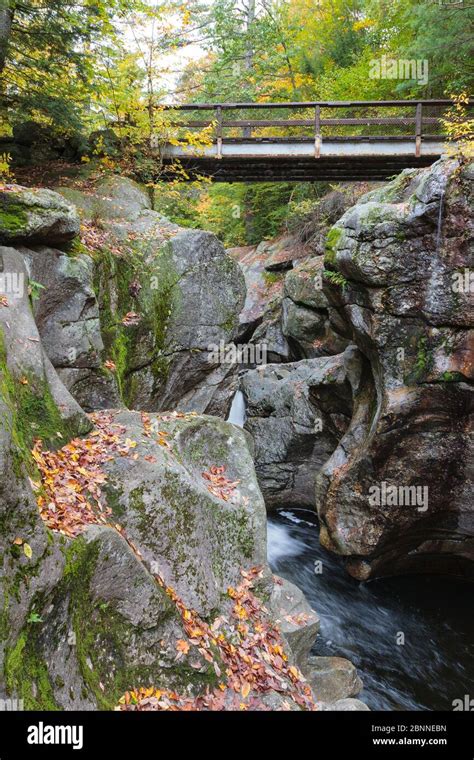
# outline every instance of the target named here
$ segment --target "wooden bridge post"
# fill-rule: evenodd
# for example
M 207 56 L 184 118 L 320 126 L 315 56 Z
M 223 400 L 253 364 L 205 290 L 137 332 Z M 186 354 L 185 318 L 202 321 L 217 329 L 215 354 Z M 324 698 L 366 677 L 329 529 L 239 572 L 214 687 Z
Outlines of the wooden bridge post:
M 418 103 L 416 107 L 416 124 L 415 147 L 415 156 L 418 158 L 421 154 L 422 127 L 422 103 Z
M 321 122 L 320 105 L 316 105 L 315 110 L 315 158 L 320 158 L 321 152 L 321 140 L 322 142 L 321 133 Z
M 216 108 L 217 118 L 217 159 L 222 159 L 222 150 L 223 136 L 222 113 L 222 108 L 219 104 Z

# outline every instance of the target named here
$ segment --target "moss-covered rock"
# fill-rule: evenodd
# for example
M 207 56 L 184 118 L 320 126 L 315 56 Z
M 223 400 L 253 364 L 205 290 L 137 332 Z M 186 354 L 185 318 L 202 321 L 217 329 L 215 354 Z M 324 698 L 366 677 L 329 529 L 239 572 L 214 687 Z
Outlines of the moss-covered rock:
M 150 208 L 150 198 L 144 189 L 129 179 L 113 176 L 102 180 L 90 191 L 83 193 L 75 189 L 59 188 L 63 195 L 75 203 L 84 219 L 100 228 L 105 244 L 93 254 L 95 290 L 100 310 L 102 337 L 107 358 L 114 362 L 121 400 L 127 407 L 156 410 L 193 404 L 187 396 L 196 397 L 196 408 L 200 411 L 199 396 L 206 397 L 205 387 L 209 376 L 210 386 L 214 387 L 216 364 L 208 357 L 213 344 L 232 341 L 238 330 L 239 316 L 245 297 L 245 285 L 239 267 L 227 254 L 215 236 L 202 231 L 181 229 Z M 129 313 L 137 316 L 130 321 L 126 318 Z M 81 385 L 85 387 L 85 378 L 80 378 Z
M 151 424 L 155 435 L 149 438 L 145 436 L 140 414 L 122 411 L 115 418 L 115 424 L 125 426 L 124 436 L 138 443 L 134 453 L 138 456 L 134 462 L 119 457 L 105 466 L 114 492 L 108 491 L 114 514 L 149 563 L 155 562 L 167 583 L 176 589 L 186 604 L 205 616 L 220 608 L 228 587 L 237 584 L 242 569 L 265 563 L 265 508 L 255 475 L 252 459 L 244 431 L 211 417 L 180 417 L 162 418 L 151 414 Z M 202 476 L 214 466 L 224 468 L 224 476 L 236 486 L 227 499 L 220 498 L 210 491 L 213 482 Z M 159 445 L 154 437 L 159 429 L 169 446 Z
M 62 245 L 73 239 L 79 233 L 79 220 L 75 208 L 60 195 L 50 190 L 44 189 L 32 189 L 12 185 L 0 192 L 0 243 L 24 242 L 45 243 L 52 245 Z
M 0 694 L 23 700 L 26 709 L 114 709 L 123 693 L 138 686 L 153 686 L 192 696 L 217 687 L 226 677 L 222 654 L 214 643 L 212 663 L 198 647 L 181 648 L 191 636 L 185 625 L 191 610 L 209 623 L 228 620 L 233 603 L 228 587 L 238 587 L 246 572 L 259 565 L 263 571 L 256 584 L 256 596 L 269 602 L 268 623 L 277 618 L 297 659 L 307 655 L 317 631 L 317 618 L 295 587 L 272 595 L 273 579 L 265 561 L 265 509 L 255 478 L 245 432 L 215 419 L 195 416 L 150 416 L 145 426 L 140 413 L 122 412 L 114 415 L 113 424 L 119 435 L 133 442 L 133 456 L 117 456 L 105 465 L 109 481 L 106 494 L 113 521 L 120 519 L 121 528 L 95 525 L 73 540 L 47 532 L 30 497 L 24 511 L 32 525 L 19 527 L 10 516 L 0 530 L 0 546 L 11 544 L 15 535 L 25 536 L 31 544 L 34 563 L 19 549 L 2 565 L 8 572 L 0 575 L 3 603 L 0 631 Z M 216 461 L 229 486 L 225 498 L 218 495 L 223 483 L 211 478 Z M 280 706 L 281 699 L 272 691 L 262 700 Z M 301 613 L 305 623 L 284 622 Z M 154 436 L 158 435 L 168 445 L 160 445 Z

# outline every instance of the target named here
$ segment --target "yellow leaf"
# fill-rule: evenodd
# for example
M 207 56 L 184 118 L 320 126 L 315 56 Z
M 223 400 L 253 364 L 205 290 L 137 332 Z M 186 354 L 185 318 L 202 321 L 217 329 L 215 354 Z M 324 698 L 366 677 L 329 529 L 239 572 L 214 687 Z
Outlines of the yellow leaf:
M 300 674 L 298 670 L 295 666 L 290 666 L 289 669 L 290 674 L 296 679 L 294 680 L 300 680 Z
M 24 543 L 23 547 L 24 553 L 26 556 L 26 557 L 30 559 L 32 556 L 32 551 L 31 547 L 28 543 Z
M 249 695 L 250 689 L 250 684 L 247 682 L 246 682 L 242 685 L 241 692 L 242 696 L 244 699 Z

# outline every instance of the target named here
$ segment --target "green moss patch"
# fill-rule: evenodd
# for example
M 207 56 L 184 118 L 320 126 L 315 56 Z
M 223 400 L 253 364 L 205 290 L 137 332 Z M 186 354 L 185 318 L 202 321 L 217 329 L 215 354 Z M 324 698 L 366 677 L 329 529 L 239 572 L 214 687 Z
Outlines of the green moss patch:
M 40 633 L 40 625 L 30 624 L 22 632 L 13 647 L 6 652 L 5 663 L 5 679 L 8 693 L 24 700 L 25 710 L 58 710 L 59 708 L 54 698 L 53 688 L 50 680 L 46 663 L 40 653 L 39 637 Z
M 326 237 L 325 246 L 325 254 L 324 263 L 334 265 L 336 264 L 336 255 L 337 253 L 336 248 L 339 241 L 343 233 L 342 229 L 338 227 L 332 227 L 329 231 Z
M 166 245 L 149 261 L 145 244 L 136 241 L 133 248 L 129 248 L 123 256 L 118 256 L 106 249 L 96 255 L 94 285 L 99 304 L 102 336 L 107 357 L 115 363 L 117 383 L 123 403 L 128 407 L 133 406 L 135 389 L 134 372 L 146 366 L 150 367 L 157 386 L 166 380 L 169 363 L 167 356 L 168 344 L 167 332 L 171 314 L 175 312 L 179 304 L 179 293 L 176 286 L 179 280 L 173 263 L 171 246 Z M 130 312 L 139 313 L 140 323 L 127 326 L 122 323 L 123 317 Z M 139 293 L 133 296 L 132 283 L 139 283 Z
M 79 416 L 67 421 L 63 419 L 53 398 L 47 382 L 28 372 L 21 379 L 25 382 L 19 382 L 12 374 L 8 367 L 5 346 L 3 336 L 0 331 L 0 395 L 10 412 L 10 423 L 13 446 L 13 455 L 16 474 L 21 474 L 23 464 L 31 464 L 31 449 L 36 438 L 40 438 L 46 447 L 53 448 L 64 445 L 73 437 L 88 432 L 90 426 L 84 423 L 83 418 Z
M 88 543 L 79 536 L 66 551 L 66 566 L 63 593 L 68 593 L 70 600 L 69 608 L 76 640 L 76 655 L 83 680 L 100 709 L 114 709 L 124 692 L 139 685 L 152 685 L 183 689 L 190 685 L 199 690 L 216 682 L 215 673 L 197 673 L 185 663 L 174 664 L 172 668 L 163 669 L 159 662 L 158 651 L 150 665 L 127 666 L 128 652 L 135 647 L 144 632 L 122 617 L 118 610 L 114 608 L 114 602 L 104 603 L 90 598 L 90 584 L 96 568 L 99 554 L 99 544 L 95 542 Z M 161 625 L 176 612 L 166 593 L 160 589 L 166 605 L 156 625 Z
M 27 214 L 23 205 L 6 201 L 3 198 L 2 205 L 3 206 L 0 210 L 0 240 L 4 235 L 9 238 L 14 235 L 20 235 L 27 226 L 28 219 Z

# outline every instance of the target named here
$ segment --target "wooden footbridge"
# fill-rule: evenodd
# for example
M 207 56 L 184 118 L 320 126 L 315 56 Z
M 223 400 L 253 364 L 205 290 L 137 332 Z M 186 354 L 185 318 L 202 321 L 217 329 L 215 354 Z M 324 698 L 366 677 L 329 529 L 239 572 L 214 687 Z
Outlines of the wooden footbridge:
M 161 110 L 168 112 L 169 123 L 179 139 L 156 138 L 154 143 L 163 171 L 161 179 L 176 179 L 176 161 L 183 170 L 183 180 L 204 176 L 220 182 L 303 181 L 358 181 L 385 180 L 406 168 L 428 166 L 441 157 L 446 147 L 443 120 L 453 103 L 449 100 L 395 101 L 188 104 L 176 106 L 162 106 Z M 197 144 L 204 131 L 208 136 L 207 142 L 197 147 L 190 145 L 190 135 L 197 135 Z

